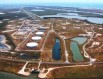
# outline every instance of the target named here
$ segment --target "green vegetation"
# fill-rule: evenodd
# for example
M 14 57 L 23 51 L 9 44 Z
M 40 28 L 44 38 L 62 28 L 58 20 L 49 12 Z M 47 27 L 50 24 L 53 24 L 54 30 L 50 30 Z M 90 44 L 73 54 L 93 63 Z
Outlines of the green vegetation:
M 5 29 L 4 25 L 5 27 L 8 23 L 8 21 L 2 21 L 4 22 L 0 24 L 0 30 L 4 30 Z
M 27 15 L 23 13 L 6 13 L 8 14 L 0 15 L 0 19 L 2 20 L 5 19 L 10 19 L 11 20 L 20 18 L 25 17 L 27 17 Z M 18 17 L 15 17 L 16 16 Z
M 55 15 L 59 13 L 66 13 L 66 11 L 62 11 L 54 10 L 47 10 L 43 11 L 40 11 L 42 12 L 36 11 L 34 12 L 33 10 L 32 12 L 41 16 L 44 15 Z

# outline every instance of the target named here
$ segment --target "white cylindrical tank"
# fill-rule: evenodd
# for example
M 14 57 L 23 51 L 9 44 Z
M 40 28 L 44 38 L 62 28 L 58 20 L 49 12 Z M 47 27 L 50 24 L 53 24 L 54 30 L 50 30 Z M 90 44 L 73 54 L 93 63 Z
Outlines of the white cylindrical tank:
M 29 42 L 28 44 L 27 42 L 27 47 L 34 48 L 32 47 L 37 47 L 38 45 L 38 43 L 34 42 Z
M 43 35 L 45 33 L 43 32 L 36 32 L 36 35 Z
M 32 40 L 36 41 L 41 40 L 41 37 L 39 36 L 35 36 L 31 38 L 33 39 Z

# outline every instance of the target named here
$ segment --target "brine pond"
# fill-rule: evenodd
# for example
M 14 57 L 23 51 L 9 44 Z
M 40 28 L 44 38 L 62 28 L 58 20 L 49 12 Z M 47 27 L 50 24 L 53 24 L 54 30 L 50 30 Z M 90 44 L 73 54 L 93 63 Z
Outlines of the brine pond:
M 79 45 L 81 45 L 85 43 L 87 39 L 87 37 L 81 37 L 77 36 L 79 37 L 75 37 L 71 39 L 71 40 L 75 41 L 79 43 Z
M 84 60 L 79 48 L 78 44 L 76 43 L 78 42 L 72 41 L 70 45 L 70 46 L 73 56 L 74 61 L 83 61 Z
M 85 43 L 87 39 L 86 37 L 77 37 L 70 39 L 72 40 L 70 44 L 70 46 L 73 56 L 74 61 L 83 61 L 84 59 L 82 55 L 80 50 L 79 45 L 81 45 Z

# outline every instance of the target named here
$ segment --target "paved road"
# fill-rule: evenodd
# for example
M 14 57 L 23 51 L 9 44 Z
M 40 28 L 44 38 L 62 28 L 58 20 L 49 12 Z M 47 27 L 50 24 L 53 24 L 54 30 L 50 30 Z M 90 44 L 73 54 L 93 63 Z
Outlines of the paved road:
M 94 35 L 94 30 L 93 30 L 94 26 L 92 24 L 93 27 L 91 27 L 92 32 L 92 36 L 91 34 L 90 38 L 87 43 L 85 43 L 83 47 L 84 55 L 86 58 L 90 58 L 89 54 L 86 52 L 86 44 L 87 46 L 88 42 L 89 44 L 92 39 Z M 89 35 L 87 31 L 85 32 Z
M 19 9 L 22 10 L 20 11 L 26 14 L 34 20 L 41 20 L 43 19 L 39 16 L 31 12 L 26 10 L 23 8 Z
M 77 65 L 90 64 L 90 62 L 72 62 L 68 63 L 62 62 L 41 62 L 41 64 L 46 64 L 59 65 Z M 27 62 L 32 63 L 37 63 L 37 65 L 40 60 L 36 61 L 30 60 L 32 61 L 28 60 L 17 59 L 13 59 L 5 58 L 0 57 L 0 60 L 4 60 L 17 62 L 25 62 L 23 63 Z M 92 64 L 103 64 L 103 62 L 95 62 Z

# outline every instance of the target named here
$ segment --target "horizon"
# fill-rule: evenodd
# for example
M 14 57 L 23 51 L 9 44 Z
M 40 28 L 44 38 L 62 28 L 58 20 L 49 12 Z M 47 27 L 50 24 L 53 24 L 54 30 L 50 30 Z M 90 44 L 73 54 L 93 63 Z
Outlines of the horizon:
M 96 1 L 92 0 L 71 0 L 73 1 L 69 0 L 2 0 L 4 1 L 0 0 L 0 4 L 11 4 L 12 3 L 13 4 L 18 3 L 16 4 L 21 3 L 29 3 L 27 4 L 32 3 L 103 3 L 103 0 L 94 0 Z
M 10 6 L 14 5 L 13 6 L 25 5 L 23 6 L 28 5 L 41 6 L 51 6 L 64 7 L 73 7 L 78 8 L 91 9 L 102 9 L 103 11 L 103 4 L 101 3 L 92 3 L 94 4 L 88 3 L 15 3 L 1 4 L 0 2 L 0 6 L 5 5 L 12 5 Z

